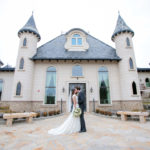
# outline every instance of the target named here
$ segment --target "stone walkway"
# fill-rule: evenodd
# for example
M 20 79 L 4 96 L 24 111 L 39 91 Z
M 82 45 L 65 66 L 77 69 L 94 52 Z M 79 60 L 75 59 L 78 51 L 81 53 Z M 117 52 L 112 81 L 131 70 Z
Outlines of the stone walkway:
M 146 124 L 141 124 L 138 122 L 131 121 L 123 122 L 119 120 L 106 118 L 87 113 L 85 116 L 86 120 L 87 128 L 87 133 L 78 133 L 70 135 L 60 135 L 58 136 L 48 135 L 47 132 L 50 129 L 56 127 L 61 124 L 65 120 L 68 115 L 65 115 L 54 118 L 47 119 L 43 120 L 35 121 L 31 124 L 28 124 L 25 122 L 14 123 L 12 127 L 7 127 L 4 125 L 0 125 L 0 150 L 150 150 L 150 122 L 144 123 Z

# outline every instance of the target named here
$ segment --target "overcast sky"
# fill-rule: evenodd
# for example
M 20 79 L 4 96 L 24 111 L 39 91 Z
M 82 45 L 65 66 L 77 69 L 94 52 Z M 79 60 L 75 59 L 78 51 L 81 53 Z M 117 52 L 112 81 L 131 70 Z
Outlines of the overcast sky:
M 0 58 L 4 64 L 9 64 L 15 67 L 16 63 L 17 53 L 18 53 L 19 39 L 17 35 L 18 30 L 23 27 L 31 15 L 34 10 L 34 17 L 36 24 L 38 30 L 41 36 L 41 40 L 38 44 L 38 47 L 43 44 L 58 36 L 63 32 L 63 33 L 73 28 L 77 27 L 82 29 L 88 32 L 93 36 L 108 44 L 113 47 L 116 45 L 111 41 L 111 36 L 115 28 L 119 10 L 122 17 L 130 28 L 135 32 L 135 36 L 133 38 L 134 48 L 137 65 L 137 67 L 149 67 L 150 59 L 150 0 L 0 0 Z

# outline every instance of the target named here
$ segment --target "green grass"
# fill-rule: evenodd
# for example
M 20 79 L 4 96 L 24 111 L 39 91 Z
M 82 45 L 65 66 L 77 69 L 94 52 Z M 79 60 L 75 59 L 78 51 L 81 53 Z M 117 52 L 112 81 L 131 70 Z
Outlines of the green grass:
M 150 104 L 150 102 L 143 102 L 144 105 Z
M 9 106 L 0 106 L 0 110 L 8 110 L 9 108 Z

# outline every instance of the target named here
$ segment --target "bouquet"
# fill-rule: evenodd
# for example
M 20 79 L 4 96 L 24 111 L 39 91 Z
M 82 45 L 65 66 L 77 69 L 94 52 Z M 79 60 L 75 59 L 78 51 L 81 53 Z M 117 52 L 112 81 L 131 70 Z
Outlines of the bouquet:
M 79 117 L 81 114 L 81 109 L 79 108 L 75 108 L 75 110 L 73 112 L 73 116 L 75 117 Z

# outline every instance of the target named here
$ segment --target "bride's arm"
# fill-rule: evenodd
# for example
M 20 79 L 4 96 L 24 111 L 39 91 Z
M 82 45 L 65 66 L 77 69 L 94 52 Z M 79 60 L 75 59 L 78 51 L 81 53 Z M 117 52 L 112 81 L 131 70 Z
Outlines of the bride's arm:
M 76 107 L 76 96 L 73 96 L 73 102 L 75 109 Z

